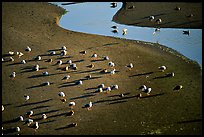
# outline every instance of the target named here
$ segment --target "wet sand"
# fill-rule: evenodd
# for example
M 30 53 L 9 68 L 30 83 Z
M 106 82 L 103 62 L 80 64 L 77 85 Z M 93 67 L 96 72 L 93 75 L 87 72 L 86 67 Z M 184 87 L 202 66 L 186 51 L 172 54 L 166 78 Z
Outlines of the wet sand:
M 173 28 L 183 28 L 190 29 L 188 28 L 201 29 L 202 27 L 202 3 L 200 2 L 128 2 L 124 2 L 122 8 L 114 15 L 113 20 L 114 21 L 118 23 L 130 25 L 135 26 L 148 27 Z M 161 24 L 156 23 L 157 18 L 162 20 Z M 149 19 L 150 16 L 154 16 L 155 19 L 151 21 Z
M 25 55 L 20 58 L 13 56 L 15 62 L 2 62 L 2 103 L 6 109 L 2 113 L 2 125 L 4 128 L 4 134 L 19 134 L 6 129 L 18 126 L 21 128 L 20 135 L 89 135 L 93 134 L 98 135 L 110 135 L 114 134 L 121 135 L 161 134 L 168 135 L 185 135 L 189 134 L 198 135 L 202 135 L 202 78 L 201 69 L 198 64 L 189 60 L 177 53 L 161 45 L 131 40 L 74 32 L 59 27 L 58 24 L 60 17 L 64 12 L 64 10 L 56 6 L 45 3 L 16 3 L 2 2 L 2 55 L 4 56 L 8 51 L 23 52 Z M 23 115 L 30 110 L 34 111 L 32 118 L 39 123 L 39 129 L 35 130 L 29 127 L 22 122 L 15 120 L 18 116 Z M 96 87 L 103 82 L 107 87 L 117 83 L 119 90 L 113 90 L 109 93 L 95 93 Z M 64 64 L 60 66 L 54 64 L 60 59 L 65 63 L 69 58 L 77 64 L 78 69 L 65 71 L 61 69 L 68 65 Z M 143 98 L 138 99 L 139 90 L 137 89 L 144 84 L 152 88 L 151 96 L 148 96 L 143 92 Z M 116 74 L 112 75 L 108 74 L 101 74 L 100 71 L 106 68 L 109 72 L 111 69 L 108 65 L 108 61 L 113 61 L 115 64 Z M 61 46 L 66 46 L 68 54 L 65 58 L 58 55 L 52 56 L 49 55 L 50 51 L 55 51 L 59 55 Z M 75 101 L 76 105 L 73 109 L 75 113 L 71 116 L 66 115 L 70 110 L 68 103 L 70 101 Z M 58 95 L 59 91 L 63 91 L 66 95 L 67 103 L 62 103 Z M 90 101 L 94 102 L 91 111 L 83 108 L 84 105 Z M 179 91 L 172 91 L 176 85 L 183 85 L 184 88 Z M 158 72 L 158 67 L 164 65 L 168 67 L 164 72 Z M 39 71 L 32 71 L 31 67 L 37 64 L 41 67 Z M 162 77 L 169 72 L 175 72 L 175 77 Z M 34 61 L 33 58 L 38 55 L 42 55 L 42 61 Z M 12 80 L 9 76 L 12 71 L 16 71 L 16 77 Z M 61 80 L 67 73 L 72 77 L 66 81 Z M 75 85 L 74 82 L 81 79 L 83 80 L 83 85 Z M 30 53 L 24 52 L 27 45 L 33 49 Z M 26 103 L 24 100 L 24 94 L 30 95 L 30 99 Z M 42 83 L 47 81 L 51 82 L 51 86 L 41 86 Z M 134 68 L 130 70 L 126 67 L 129 63 L 133 63 Z M 109 56 L 110 60 L 106 60 L 101 61 L 101 56 Z M 40 119 L 43 113 L 47 114 L 48 118 L 44 120 Z M 43 71 L 48 71 L 50 76 L 41 76 Z M 87 80 L 83 79 L 89 74 L 92 74 L 92 79 Z M 27 64 L 18 64 L 23 59 L 27 60 Z M 93 53 L 97 54 L 98 58 L 90 58 Z M 48 58 L 53 58 L 53 63 L 46 62 Z M 88 51 L 84 56 L 79 52 L 84 50 Z M 77 123 L 77 127 L 71 127 L 70 123 Z M 94 68 L 86 67 L 92 63 Z M 123 93 L 124 97 L 118 96 Z

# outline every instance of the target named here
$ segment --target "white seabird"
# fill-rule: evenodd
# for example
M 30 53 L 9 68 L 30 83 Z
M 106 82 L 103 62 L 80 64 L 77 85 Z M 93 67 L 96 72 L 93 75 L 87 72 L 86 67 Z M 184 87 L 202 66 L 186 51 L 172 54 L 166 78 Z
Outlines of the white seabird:
M 62 65 L 62 60 L 60 60 L 58 61 L 57 62 L 58 65 Z
M 67 55 L 67 51 L 65 50 L 61 51 L 61 54 L 59 55 L 63 56 Z
M 80 80 L 75 83 L 78 85 L 82 85 L 83 84 L 82 80 Z
M 18 120 L 19 118 L 19 121 L 23 121 L 24 120 L 23 116 L 19 116 Z
M 111 67 L 114 67 L 116 65 L 111 61 L 107 64 Z
M 89 111 L 93 105 L 94 104 L 90 101 L 87 105 L 86 103 L 84 107 L 88 109 Z
M 18 132 L 20 132 L 21 128 L 20 130 L 20 127 L 16 127 L 15 130 Z
M 49 74 L 47 71 L 46 72 L 42 72 L 42 73 L 44 76 L 48 76 Z
M 67 62 L 68 64 L 72 64 L 72 60 L 68 60 Z
M 97 57 L 97 54 L 95 53 L 90 57 L 95 58 Z
M 13 63 L 14 59 L 13 57 L 9 57 L 9 61 L 12 61 Z
M 127 29 L 125 28 L 121 31 L 123 31 L 123 34 L 121 35 L 126 35 L 127 33 Z
M 7 53 L 11 56 L 13 56 L 15 53 L 16 52 L 10 51 Z
M 147 89 L 146 85 L 143 85 L 138 88 L 142 90 L 140 91 L 145 91 Z
M 130 64 L 126 66 L 130 69 L 134 68 L 133 67 L 133 64 L 131 62 Z
M 98 87 L 99 88 L 104 88 L 106 86 L 104 84 L 100 84 Z
M 148 94 L 146 95 L 150 95 L 150 93 L 152 89 L 150 88 L 148 88 L 144 91 Z
M 153 16 L 149 16 L 149 20 L 152 21 L 156 18 Z
M 43 83 L 43 85 L 48 86 L 50 85 L 50 82 L 46 81 L 48 82 Z
M 26 61 L 24 60 L 21 61 L 22 64 L 26 64 Z
M 33 122 L 33 119 L 28 119 L 25 121 L 25 125 L 26 123 L 29 127 Z
M 56 55 L 56 53 L 57 52 L 54 51 L 50 52 L 50 55 Z
M 24 55 L 22 52 L 16 52 L 16 56 L 17 54 L 19 58 Z
M 46 114 L 42 114 L 42 119 L 47 119 L 47 115 Z
M 66 46 L 62 46 L 61 48 L 62 50 L 66 50 L 67 49 Z
M 31 52 L 31 49 L 28 45 L 25 50 L 25 51 L 30 52 Z
M 110 71 L 110 74 L 115 74 L 116 69 L 114 69 Z
M 35 71 L 39 71 L 39 65 L 38 64 L 34 66 L 33 69 Z
M 26 113 L 26 114 L 30 119 L 33 114 L 33 111 L 31 110 L 27 112 Z
M 39 56 L 37 56 L 33 59 L 37 60 L 41 60 L 42 58 L 42 57 L 38 55 Z
M 39 123 L 37 122 L 35 122 L 33 126 L 34 129 L 38 129 L 39 127 Z
M 103 59 L 105 60 L 109 60 L 109 57 L 108 56 L 104 56 Z
M 69 107 L 73 108 L 76 104 L 74 101 L 70 101 L 72 102 L 69 102 Z
M 98 93 L 99 92 L 103 92 L 103 88 L 99 88 L 94 92 Z
M 14 79 L 16 76 L 16 72 L 13 72 L 9 75 L 11 76 L 9 77 Z
M 2 113 L 4 110 L 4 106 L 2 104 Z
M 157 24 L 163 23 L 162 22 L 162 20 L 160 18 L 155 21 Z
M 65 97 L 65 93 L 64 92 L 60 92 L 57 94 L 61 97 Z
M 116 85 L 112 85 L 111 89 L 117 89 L 115 90 L 119 89 L 119 87 L 116 83 Z
M 28 101 L 30 98 L 30 96 L 26 95 L 24 95 L 25 101 Z
M 162 72 L 168 68 L 165 66 L 161 66 L 157 68 L 162 71 Z
M 70 75 L 67 75 L 63 77 L 62 80 L 68 80 L 70 77 Z

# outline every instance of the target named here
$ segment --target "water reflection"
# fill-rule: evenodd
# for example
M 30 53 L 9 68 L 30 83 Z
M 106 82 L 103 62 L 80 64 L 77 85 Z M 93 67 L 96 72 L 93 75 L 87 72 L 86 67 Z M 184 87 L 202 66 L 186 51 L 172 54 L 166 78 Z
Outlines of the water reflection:
M 110 36 L 123 38 L 128 39 L 138 40 L 150 42 L 159 43 L 168 47 L 172 48 L 176 50 L 185 56 L 191 59 L 196 61 L 202 65 L 202 29 L 180 29 L 162 28 L 158 29 L 161 31 L 156 31 L 155 28 L 144 27 L 140 27 L 127 25 L 117 23 L 112 21 L 113 17 L 122 6 L 122 2 L 117 2 L 117 6 L 111 9 L 110 2 L 87 2 L 78 4 L 62 5 L 61 6 L 62 2 L 54 2 L 65 9 L 69 12 L 63 16 L 60 21 L 60 26 L 66 29 L 75 31 L 80 32 Z M 184 35 L 182 31 L 188 31 L 189 30 L 191 35 Z M 125 27 L 127 30 L 127 35 L 123 35 L 123 30 Z

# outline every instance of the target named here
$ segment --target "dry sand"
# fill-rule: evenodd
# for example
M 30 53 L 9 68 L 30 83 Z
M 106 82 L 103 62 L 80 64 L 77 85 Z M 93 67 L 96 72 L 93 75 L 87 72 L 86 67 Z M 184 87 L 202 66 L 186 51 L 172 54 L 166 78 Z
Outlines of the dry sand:
M 2 125 L 4 128 L 4 134 L 37 135 L 47 135 L 80 134 L 84 135 L 96 134 L 100 135 L 115 134 L 155 134 L 178 135 L 191 134 L 202 135 L 202 77 L 201 70 L 198 64 L 187 59 L 171 50 L 159 45 L 110 37 L 73 32 L 59 27 L 58 22 L 64 11 L 60 8 L 46 3 L 16 3 L 2 2 L 2 54 L 4 55 L 10 51 L 20 51 L 25 54 L 20 58 L 14 55 L 15 62 L 2 62 L 2 103 L 6 109 L 2 113 Z M 39 122 L 39 129 L 35 130 L 29 127 L 22 122 L 15 121 L 16 117 L 23 115 L 30 110 L 34 110 L 33 120 Z M 66 72 L 59 68 L 67 66 L 64 64 L 60 67 L 54 64 L 61 58 L 65 63 L 69 58 L 77 63 L 78 70 L 74 71 L 70 70 Z M 107 86 L 114 84 L 119 84 L 119 89 L 111 91 L 111 93 L 94 93 L 95 87 L 103 83 Z M 139 94 L 138 88 L 144 84 L 152 88 L 151 96 L 139 99 L 135 96 Z M 114 61 L 117 72 L 113 75 L 99 73 L 101 69 L 108 68 L 106 69 L 111 70 L 107 65 L 109 61 Z M 64 59 L 60 55 L 52 56 L 48 55 L 50 50 L 56 50 L 57 54 L 62 46 L 66 46 L 68 54 Z M 95 61 L 90 57 L 94 52 L 100 57 L 107 55 L 111 59 L 108 61 Z M 83 79 L 90 73 L 94 79 L 87 80 L 83 80 L 83 85 L 75 85 L 71 84 L 76 80 Z M 68 101 L 75 101 L 76 105 L 73 109 L 75 112 L 73 116 L 65 115 L 71 110 L 68 106 Z M 59 91 L 65 92 L 67 101 L 66 103 L 62 103 L 57 95 Z M 82 106 L 90 101 L 94 103 L 92 109 L 89 111 Z M 174 72 L 176 76 L 169 78 L 161 78 L 167 72 Z M 184 88 L 178 92 L 174 92 L 173 88 L 180 83 Z M 30 67 L 40 64 L 40 71 L 30 71 Z M 162 65 L 168 66 L 165 72 L 158 72 L 158 67 Z M 10 131 L 9 129 L 18 126 L 22 129 L 19 133 Z M 42 55 L 42 61 L 33 61 L 33 56 Z M 38 76 L 44 71 L 48 71 L 52 75 L 42 77 Z M 9 74 L 14 71 L 16 72 L 16 76 L 14 80 L 9 79 Z M 67 82 L 60 80 L 68 73 L 71 77 Z M 52 82 L 51 86 L 37 86 L 46 81 Z M 131 71 L 125 67 L 128 63 L 133 63 L 134 67 Z M 24 52 L 27 45 L 33 49 L 30 53 Z M 44 120 L 39 119 L 43 113 L 47 114 L 48 118 Z M 29 95 L 31 99 L 25 102 L 23 94 Z M 73 122 L 79 124 L 75 127 L 67 126 Z M 23 59 L 27 60 L 27 64 L 18 64 Z M 92 63 L 96 66 L 91 69 L 86 66 Z M 87 54 L 83 55 L 78 52 L 86 50 Z M 45 62 L 50 58 L 54 59 L 52 63 Z M 122 93 L 126 95 L 122 98 L 117 95 Z

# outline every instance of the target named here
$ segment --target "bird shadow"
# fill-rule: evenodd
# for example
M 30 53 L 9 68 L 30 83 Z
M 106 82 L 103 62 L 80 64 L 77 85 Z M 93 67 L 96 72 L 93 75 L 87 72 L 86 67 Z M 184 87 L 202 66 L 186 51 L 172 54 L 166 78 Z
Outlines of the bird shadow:
M 42 106 L 38 106 L 31 109 L 32 110 L 44 108 L 47 108 L 51 106 L 44 105 L 40 105 Z
M 196 122 L 202 122 L 202 119 L 193 119 L 195 120 L 191 120 L 181 121 L 177 122 L 177 124 L 184 124 Z
M 93 59 L 95 60 L 91 60 L 91 62 L 97 62 L 104 61 L 104 59 Z
M 102 45 L 104 46 L 110 46 L 120 44 L 118 43 L 108 43 L 106 44 Z
M 142 73 L 129 76 L 130 77 L 140 76 L 152 74 L 155 72 L 145 72 L 147 73 Z
M 94 69 L 92 70 L 80 71 L 77 73 L 87 73 L 94 72 L 102 70 L 103 69 Z
M 61 57 L 56 58 L 58 59 L 66 59 L 73 58 L 73 56 L 63 56 Z
M 109 103 L 109 105 L 113 104 L 117 104 L 127 102 L 127 100 L 121 100 L 123 101 L 118 101 Z
M 3 131 L 3 135 L 7 135 L 8 134 L 17 132 L 16 129 L 17 128 L 12 127 L 12 128 L 1 130 Z
M 8 64 L 5 66 L 9 66 L 18 65 L 23 64 L 21 62 L 17 62 L 15 63 Z
M 50 123 L 55 121 L 57 120 L 48 120 L 50 121 L 39 122 L 39 124 L 43 124 Z
M 30 89 L 42 87 L 47 86 L 47 84 L 46 83 L 42 83 L 42 84 L 34 86 L 28 87 L 25 89 Z M 50 83 L 50 85 L 53 84 L 55 83 Z
M 60 130 L 73 127 L 73 126 L 74 125 L 70 124 L 68 125 L 67 125 L 63 127 L 56 128 L 55 130 Z
M 163 75 L 165 76 L 160 76 L 152 78 L 154 79 L 158 79 L 167 78 L 171 76 Z
M 32 115 L 32 116 L 36 116 L 44 114 L 50 114 L 48 113 L 58 112 L 60 110 L 58 109 L 54 109 L 56 110 L 52 110 L 38 113 Z
M 87 95 L 82 95 L 78 97 L 70 98 L 70 100 L 74 100 L 84 98 L 95 96 L 95 94 L 89 94 Z
M 27 69 L 19 73 L 26 73 L 31 72 L 35 72 L 35 69 L 34 71 L 32 66 L 31 68 L 27 68 Z M 39 68 L 39 70 L 43 70 L 48 68 L 46 67 L 43 67 Z
M 15 118 L 10 120 L 4 121 L 2 121 L 2 124 L 6 124 L 18 122 L 19 120 L 19 118 Z
M 17 107 L 21 107 L 33 105 L 44 103 L 49 101 L 54 100 L 50 98 L 50 99 L 39 101 L 38 102 L 26 103 L 21 105 L 15 106 Z
M 138 98 L 140 98 L 140 99 L 144 98 L 148 98 L 153 97 L 164 95 L 164 93 L 157 93 L 159 94 L 154 94 L 150 95 L 152 94 L 144 96 Z
M 82 60 L 77 60 L 71 62 L 76 63 L 77 63 L 85 61 L 84 59 L 80 59 Z

